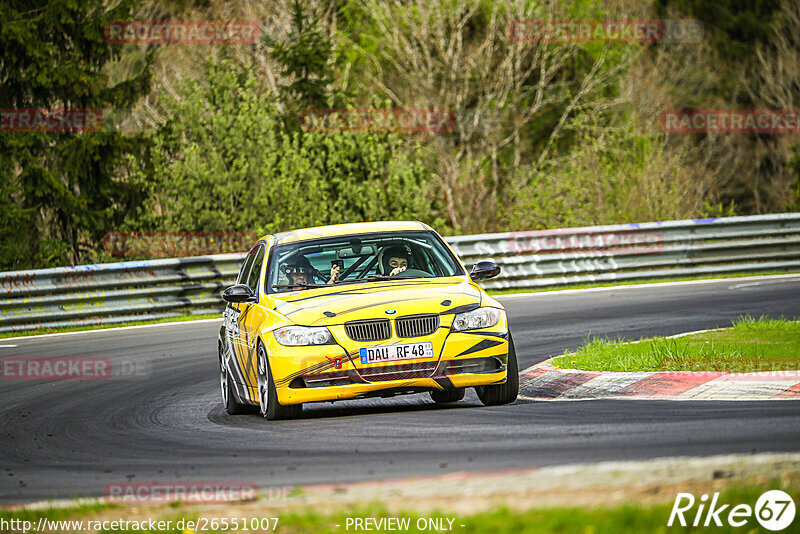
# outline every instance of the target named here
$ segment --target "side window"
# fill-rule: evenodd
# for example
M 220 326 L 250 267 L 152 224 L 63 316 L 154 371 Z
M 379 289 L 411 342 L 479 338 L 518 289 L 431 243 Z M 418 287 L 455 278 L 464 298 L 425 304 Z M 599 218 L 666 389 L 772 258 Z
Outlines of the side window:
M 258 250 L 254 247 L 247 255 L 237 278 L 237 284 L 245 283 L 247 277 L 254 258 Z
M 257 253 L 247 280 L 247 284 L 254 293 L 257 291 L 258 281 L 265 254 L 265 246 L 259 246 Z

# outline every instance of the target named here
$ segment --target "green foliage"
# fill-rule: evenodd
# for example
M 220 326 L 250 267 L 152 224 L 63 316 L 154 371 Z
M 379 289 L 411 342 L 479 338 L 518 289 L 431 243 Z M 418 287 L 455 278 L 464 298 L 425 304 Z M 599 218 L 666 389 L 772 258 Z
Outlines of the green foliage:
M 422 164 L 421 149 L 408 143 L 396 134 L 287 131 L 282 125 L 275 99 L 259 95 L 256 77 L 250 67 L 236 68 L 230 61 L 208 61 L 201 86 L 187 80 L 179 95 L 162 95 L 162 100 L 172 119 L 152 135 L 151 168 L 133 161 L 138 181 L 146 185 L 149 195 L 141 210 L 127 221 L 131 229 L 179 231 L 239 231 L 269 233 L 300 227 L 372 220 L 416 219 L 440 225 L 432 211 L 428 188 L 429 172 Z
M 780 33 L 778 8 L 790 0 L 655 0 L 642 7 L 597 0 L 553 3 L 423 0 L 374 3 L 350 0 L 291 2 L 291 21 L 285 37 L 266 32 L 260 45 L 164 48 L 110 45 L 103 38 L 103 23 L 170 12 L 218 17 L 271 19 L 279 8 L 270 3 L 234 3 L 224 9 L 209 0 L 179 0 L 177 4 L 59 0 L 14 0 L 0 3 L 0 108 L 135 109 L 144 94 L 157 129 L 131 136 L 112 129 L 77 134 L 0 131 L 0 270 L 91 262 L 102 258 L 101 237 L 110 230 L 271 232 L 305 226 L 378 219 L 421 219 L 445 233 L 471 233 L 728 215 L 800 209 L 800 155 L 777 136 L 697 136 L 697 151 L 648 123 L 659 109 L 686 106 L 729 108 L 758 107 L 759 86 L 742 75 L 757 66 L 755 45 L 776 52 L 780 35 L 795 35 L 789 24 Z M 583 19 L 624 18 L 623 9 L 654 18 L 696 17 L 705 25 L 705 42 L 694 46 L 615 43 L 551 44 L 541 47 L 509 42 L 507 20 L 531 18 Z M 308 132 L 299 127 L 304 110 L 369 107 L 448 108 L 458 117 L 455 130 L 433 134 Z M 157 91 L 150 93 L 152 72 L 159 77 Z
M 693 186 L 675 177 L 679 175 L 676 161 L 663 149 L 663 135 L 647 135 L 635 132 L 630 126 L 619 126 L 614 129 L 601 129 L 593 118 L 578 117 L 572 126 L 576 133 L 575 147 L 569 147 L 564 157 L 540 170 L 520 169 L 517 178 L 518 187 L 510 191 L 504 205 L 510 207 L 502 212 L 504 226 L 511 228 L 539 229 L 666 220 L 689 217 L 697 212 L 697 207 L 690 204 L 692 195 L 687 191 Z
M 793 147 L 794 155 L 788 165 L 795 177 L 795 181 L 793 195 L 794 199 L 791 199 L 787 207 L 787 211 L 792 211 L 796 212 L 800 211 L 800 146 Z
M 39 131 L 20 132 L 3 129 L 0 133 L 0 225 L 0 268 L 9 269 L 76 262 L 121 218 L 121 214 L 141 199 L 131 184 L 118 179 L 120 159 L 126 154 L 136 153 L 142 148 L 141 140 L 126 137 L 113 130 L 87 131 L 80 133 L 59 133 Z M 105 22 L 129 17 L 133 5 L 131 1 L 116 2 L 110 9 L 100 0 L 77 3 L 38 1 L 0 3 L 0 41 L 2 76 L 0 80 L 0 109 L 79 109 L 131 108 L 139 96 L 149 91 L 150 69 L 144 69 L 140 75 L 110 86 L 105 69 L 118 57 L 119 49 L 105 42 L 102 29 Z
M 292 32 L 286 41 L 276 43 L 269 54 L 282 66 L 281 75 L 293 81 L 280 87 L 283 99 L 289 102 L 296 102 L 299 106 L 299 110 L 325 108 L 329 103 L 329 89 L 334 77 L 331 63 L 333 56 L 333 45 L 320 29 L 317 21 L 306 13 L 302 4 L 296 0 L 292 5 Z
M 656 12 L 660 17 L 668 13 L 667 8 L 672 7 L 688 17 L 692 17 L 701 21 L 709 38 L 722 57 L 741 58 L 753 54 L 755 43 L 767 41 L 770 33 L 770 25 L 773 16 L 781 4 L 781 0 L 658 0 Z

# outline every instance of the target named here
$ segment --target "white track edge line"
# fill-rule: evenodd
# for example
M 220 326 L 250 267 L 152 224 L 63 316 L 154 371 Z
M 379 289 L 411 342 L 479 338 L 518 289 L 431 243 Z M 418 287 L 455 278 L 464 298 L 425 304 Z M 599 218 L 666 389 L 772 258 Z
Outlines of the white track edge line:
M 172 326 L 192 324 L 196 324 L 215 321 L 222 321 L 222 317 L 218 318 L 214 318 L 181 321 L 167 322 L 149 324 L 92 329 L 70 332 L 65 332 L 24 336 L 16 336 L 5 338 L 0 338 L 0 341 L 5 340 L 13 341 L 24 340 L 47 338 L 55 336 L 62 336 L 78 334 L 84 334 L 101 333 L 113 331 L 128 330 L 156 327 Z
M 775 279 L 784 279 L 794 277 L 800 278 L 800 274 L 796 273 L 791 274 L 748 276 L 729 278 L 716 278 L 696 280 L 688 280 L 669 282 L 660 282 L 641 284 L 625 284 L 610 286 L 587 288 L 540 291 L 536 291 L 524 293 L 495 294 L 490 296 L 496 299 L 543 296 L 557 294 L 561 295 L 566 294 L 577 294 L 587 292 L 599 292 L 623 289 L 664 287 L 710 283 L 726 283 L 738 281 L 766 280 Z
M 756 398 L 745 397 L 739 398 L 707 398 L 669 397 L 613 396 L 577 398 L 564 398 L 558 397 L 554 398 L 532 397 L 519 394 L 517 398 L 530 402 L 584 402 L 608 400 L 639 401 L 667 401 L 690 402 L 707 402 L 711 401 L 720 402 L 746 402 L 793 401 L 798 402 L 797 398 L 786 397 Z

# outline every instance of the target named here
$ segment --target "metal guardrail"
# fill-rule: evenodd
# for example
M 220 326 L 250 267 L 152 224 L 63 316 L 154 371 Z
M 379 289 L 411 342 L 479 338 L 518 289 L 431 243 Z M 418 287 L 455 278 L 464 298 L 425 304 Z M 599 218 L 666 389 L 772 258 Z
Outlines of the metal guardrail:
M 501 275 L 482 284 L 487 289 L 544 288 L 583 283 L 686 277 L 719 274 L 800 270 L 800 213 L 676 221 L 449 237 L 445 238 L 469 268 L 479 259 L 491 258 L 502 267 Z M 0 332 L 124 322 L 164 318 L 187 314 L 217 313 L 223 309 L 220 292 L 235 281 L 244 253 L 184 258 L 126 262 L 0 273 Z

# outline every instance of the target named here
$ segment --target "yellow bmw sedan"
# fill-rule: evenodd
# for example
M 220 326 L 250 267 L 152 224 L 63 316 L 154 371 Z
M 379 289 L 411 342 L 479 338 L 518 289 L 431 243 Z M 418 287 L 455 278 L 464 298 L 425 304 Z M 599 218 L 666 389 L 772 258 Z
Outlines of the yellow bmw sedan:
M 445 241 L 431 227 L 419 222 L 373 222 L 310 228 L 261 237 L 251 248 L 242 265 L 236 284 L 222 292 L 226 303 L 223 326 L 219 329 L 218 348 L 222 399 L 228 414 L 259 412 L 269 420 L 299 417 L 303 403 L 401 395 L 428 392 L 435 403 L 452 403 L 464 398 L 465 388 L 474 387 L 483 405 L 500 405 L 516 400 L 519 384 L 517 359 L 503 306 L 485 293 L 475 282 L 495 276 L 501 271 L 493 261 L 478 261 L 470 274 Z

